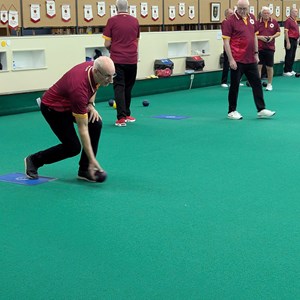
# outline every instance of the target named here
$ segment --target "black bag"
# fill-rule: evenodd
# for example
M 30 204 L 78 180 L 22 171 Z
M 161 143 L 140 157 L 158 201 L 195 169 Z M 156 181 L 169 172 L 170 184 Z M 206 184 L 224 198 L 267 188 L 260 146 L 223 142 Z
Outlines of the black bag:
M 199 56 L 194 56 L 190 57 L 187 57 L 186 60 L 186 68 L 187 70 L 202 71 L 205 65 L 205 63 L 203 59 Z
M 93 58 L 94 60 L 101 56 L 102 56 L 102 54 L 101 50 L 97 49 L 95 49 L 94 53 L 95 51 L 95 54 Z
M 173 71 L 174 65 L 174 63 L 169 59 L 161 59 L 159 60 L 155 60 L 154 65 L 154 71 L 159 70 L 163 70 L 167 68 L 171 70 L 172 71 Z

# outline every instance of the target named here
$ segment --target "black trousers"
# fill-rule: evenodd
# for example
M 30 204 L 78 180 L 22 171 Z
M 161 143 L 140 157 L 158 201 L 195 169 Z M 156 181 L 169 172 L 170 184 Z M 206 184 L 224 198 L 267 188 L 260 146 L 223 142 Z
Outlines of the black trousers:
M 286 51 L 285 58 L 284 73 L 291 72 L 292 72 L 297 48 L 297 39 L 291 38 L 289 38 L 290 44 L 291 45 L 290 49 L 287 49 L 286 46 L 286 41 L 284 41 L 284 44 L 285 50 Z
M 46 164 L 51 164 L 77 155 L 81 152 L 79 164 L 80 169 L 84 170 L 88 170 L 89 162 L 84 150 L 81 150 L 81 143 L 77 135 L 74 124 L 75 123 L 75 119 L 70 111 L 66 112 L 58 112 L 53 110 L 41 103 L 41 111 L 44 117 L 50 126 L 55 135 L 57 136 L 61 143 L 57 145 L 42 151 L 40 151 L 32 155 L 32 161 L 36 167 L 40 167 Z M 95 156 L 96 156 L 102 128 L 102 122 L 100 119 L 93 123 L 89 121 L 88 128 L 92 146 Z
M 117 107 L 117 119 L 121 119 L 131 115 L 130 107 L 131 103 L 131 92 L 136 80 L 137 68 L 137 64 L 115 64 L 115 67 L 117 75 L 114 79 L 113 83 L 115 100 Z
M 230 69 L 228 57 L 225 51 L 223 53 L 224 60 L 223 62 L 223 66 L 222 75 L 221 84 L 227 84 L 228 80 L 228 74 Z
M 240 84 L 240 79 L 244 73 L 249 83 L 252 88 L 252 91 L 257 111 L 260 111 L 265 108 L 265 104 L 263 96 L 263 92 L 261 82 L 258 71 L 257 63 L 245 64 L 237 62 L 237 69 L 235 70 L 231 69 L 231 83 L 228 96 L 229 107 L 228 111 L 229 113 L 236 110 L 237 104 L 238 95 Z

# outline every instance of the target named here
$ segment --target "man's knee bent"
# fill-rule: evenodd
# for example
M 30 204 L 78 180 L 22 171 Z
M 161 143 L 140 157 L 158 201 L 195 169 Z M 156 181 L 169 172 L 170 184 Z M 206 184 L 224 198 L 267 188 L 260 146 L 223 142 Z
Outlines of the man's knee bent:
M 68 157 L 73 157 L 77 155 L 81 152 L 81 145 L 79 141 L 78 142 L 70 144 L 64 144 L 65 152 Z

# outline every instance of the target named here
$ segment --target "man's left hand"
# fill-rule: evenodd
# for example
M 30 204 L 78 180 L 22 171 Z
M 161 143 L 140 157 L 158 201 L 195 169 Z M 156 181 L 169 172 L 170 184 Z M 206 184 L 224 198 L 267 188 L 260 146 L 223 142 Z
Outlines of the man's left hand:
M 94 122 L 99 120 L 99 117 L 102 121 L 102 119 L 98 112 L 94 107 L 90 106 L 89 107 L 89 122 L 95 123 Z

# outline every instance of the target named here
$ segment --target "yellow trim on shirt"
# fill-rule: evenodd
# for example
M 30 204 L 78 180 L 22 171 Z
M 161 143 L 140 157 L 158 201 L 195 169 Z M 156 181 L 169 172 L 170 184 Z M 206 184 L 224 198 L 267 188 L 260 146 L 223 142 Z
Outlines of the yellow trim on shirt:
M 72 113 L 75 118 L 82 118 L 83 119 L 88 118 L 88 114 L 87 113 L 83 114 L 78 114 Z
M 110 41 L 111 39 L 111 38 L 104 35 L 101 36 L 106 40 Z

